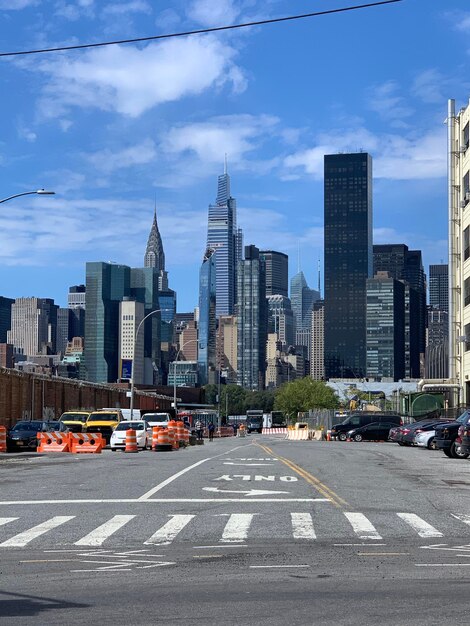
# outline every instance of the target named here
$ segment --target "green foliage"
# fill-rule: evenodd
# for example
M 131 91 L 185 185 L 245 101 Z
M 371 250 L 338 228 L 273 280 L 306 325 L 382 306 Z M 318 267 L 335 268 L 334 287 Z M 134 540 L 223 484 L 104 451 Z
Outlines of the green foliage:
M 321 381 L 316 381 L 308 377 L 283 384 L 275 393 L 274 409 L 282 411 L 291 418 L 296 418 L 299 412 L 307 412 L 311 409 L 320 408 L 333 409 L 338 407 L 339 403 L 338 398 L 333 390 Z
M 264 413 L 268 413 L 272 411 L 274 403 L 274 391 L 247 391 L 245 398 L 245 410 L 256 409 L 262 409 Z
M 228 415 L 241 415 L 245 413 L 245 404 L 246 390 L 237 385 L 221 385 L 221 414 L 226 417 Z

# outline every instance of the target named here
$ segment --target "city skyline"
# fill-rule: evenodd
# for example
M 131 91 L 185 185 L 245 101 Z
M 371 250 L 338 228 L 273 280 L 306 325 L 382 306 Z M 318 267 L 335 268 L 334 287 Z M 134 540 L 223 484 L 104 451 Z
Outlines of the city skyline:
M 207 207 L 214 199 L 214 180 L 223 168 L 225 152 L 237 197 L 237 225 L 244 230 L 244 244 L 284 252 L 294 261 L 300 249 L 300 266 L 310 285 L 316 285 L 317 259 L 323 257 L 322 155 L 365 150 L 374 160 L 374 243 L 401 243 L 423 251 L 424 267 L 447 260 L 446 159 L 446 128 L 447 98 L 455 98 L 457 109 L 467 104 L 470 90 L 468 79 L 470 16 L 466 0 L 428 1 L 425 8 L 411 2 L 292 23 L 142 46 L 134 45 L 3 62 L 8 96 L 0 104 L 3 119 L 8 120 L 0 150 L 0 197 L 45 186 L 56 191 L 56 196 L 20 198 L 3 205 L 0 214 L 0 276 L 2 297 L 49 297 L 66 307 L 68 286 L 85 282 L 85 262 L 112 261 L 132 267 L 140 266 L 155 203 L 172 288 L 178 293 L 178 311 L 190 310 L 197 304 L 199 260 L 206 246 Z M 1 51 L 42 47 L 73 38 L 83 41 L 167 32 L 248 20 L 254 16 L 275 17 L 294 12 L 288 0 L 242 2 L 201 0 L 169 2 L 159 13 L 148 3 L 117 3 L 27 1 L 1 4 L 2 31 Z M 109 69 L 120 63 L 123 80 L 118 84 Z M 299 1 L 295 13 L 312 10 L 311 2 Z M 161 79 L 170 70 L 174 78 L 170 90 Z M 296 272 L 296 263 L 291 262 L 289 280 Z M 107 85 L 99 76 L 109 75 Z

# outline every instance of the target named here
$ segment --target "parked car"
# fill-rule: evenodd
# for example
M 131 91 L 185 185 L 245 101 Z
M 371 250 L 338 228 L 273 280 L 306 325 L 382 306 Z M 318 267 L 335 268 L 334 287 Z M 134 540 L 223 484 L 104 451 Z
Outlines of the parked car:
M 68 427 L 69 431 L 77 433 L 82 431 L 83 428 L 90 413 L 90 411 L 69 411 L 65 412 L 60 416 L 59 421 L 64 423 Z
M 28 421 L 24 420 L 16 423 L 7 433 L 7 449 L 10 451 L 24 449 L 36 450 L 38 442 L 37 435 L 38 432 L 62 431 L 67 431 L 66 426 L 57 421 L 32 420 Z
M 463 459 L 468 458 L 469 454 L 468 452 L 463 452 L 461 446 L 462 442 L 458 439 L 460 426 L 467 423 L 470 417 L 470 411 L 465 411 L 457 420 L 446 422 L 436 427 L 436 431 L 435 438 L 436 448 L 442 450 L 446 456 L 450 458 Z
M 348 431 L 376 422 L 383 423 L 389 423 L 396 426 L 403 423 L 401 415 L 389 415 L 377 412 L 356 412 L 348 416 L 342 423 L 334 425 L 331 430 L 331 436 L 336 437 L 341 441 L 346 441 Z
M 462 423 L 459 428 L 458 435 L 460 439 L 461 443 L 460 448 L 462 454 L 470 455 L 470 417 L 467 421 Z
M 424 447 L 428 449 L 436 449 L 435 442 L 435 429 L 433 428 L 429 430 L 423 430 L 420 432 L 416 432 L 414 442 L 416 446 L 420 447 Z
M 151 428 L 148 427 L 148 423 L 144 420 L 135 420 L 131 421 L 121 421 L 112 432 L 110 440 L 110 447 L 112 451 L 125 448 L 126 436 L 127 430 L 132 429 L 136 431 L 137 447 L 144 451 L 151 443 Z
M 423 432 L 427 432 L 434 429 L 439 424 L 445 423 L 446 419 L 435 419 L 431 420 L 427 419 L 410 424 L 403 427 L 399 436 L 398 442 L 406 446 L 410 446 L 415 445 L 415 436 Z
M 388 440 L 390 429 L 394 427 L 394 422 L 371 422 L 373 423 L 348 431 L 347 436 L 348 438 L 357 442 L 363 441 L 384 441 Z

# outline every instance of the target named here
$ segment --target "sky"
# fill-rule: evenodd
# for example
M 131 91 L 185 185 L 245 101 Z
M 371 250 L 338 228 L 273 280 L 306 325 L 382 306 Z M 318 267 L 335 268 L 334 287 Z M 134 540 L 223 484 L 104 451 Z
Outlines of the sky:
M 316 287 L 318 259 L 323 267 L 323 155 L 364 150 L 372 154 L 374 243 L 402 243 L 422 251 L 426 272 L 429 264 L 447 262 L 446 116 L 448 98 L 456 99 L 456 110 L 468 104 L 470 95 L 470 6 L 467 0 L 404 0 L 398 3 L 277 24 L 143 43 L 0 59 L 0 198 L 40 188 L 55 190 L 56 196 L 25 196 L 0 205 L 0 295 L 10 297 L 49 297 L 66 307 L 68 286 L 84 283 L 86 261 L 110 261 L 141 268 L 155 204 L 171 287 L 177 291 L 178 312 L 191 311 L 198 303 L 198 276 L 206 241 L 208 204 L 215 201 L 218 175 L 223 172 L 225 154 L 245 244 L 288 253 L 290 277 L 302 268 L 310 287 Z M 0 52 L 80 44 L 163 34 L 340 8 L 364 3 L 345 0 L 0 0 Z

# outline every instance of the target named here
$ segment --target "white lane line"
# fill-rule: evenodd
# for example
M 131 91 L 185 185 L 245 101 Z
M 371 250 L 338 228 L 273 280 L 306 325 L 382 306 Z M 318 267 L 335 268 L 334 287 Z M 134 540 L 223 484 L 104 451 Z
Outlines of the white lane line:
M 458 514 L 450 514 L 454 517 L 460 521 L 468 525 L 470 525 L 470 515 Z
M 193 515 L 173 515 L 169 521 L 167 522 L 148 539 L 148 540 L 143 543 L 149 545 L 147 544 L 167 545 L 171 543 L 179 533 L 195 516 Z
M 189 471 L 200 465 L 205 462 L 211 460 L 210 458 L 206 458 L 201 460 L 190 466 L 171 476 L 147 492 L 138 499 L 139 501 L 146 500 L 152 496 L 155 493 L 159 491 L 172 482 Z
M 316 539 L 316 535 L 314 530 L 312 517 L 310 513 L 302 513 L 292 512 L 291 516 L 293 531 L 293 535 L 294 539 L 305 539 L 312 540 Z
M 246 540 L 250 526 L 254 516 L 254 514 L 231 514 L 225 526 L 221 540 L 221 542 L 241 542 Z
M 74 516 L 56 516 L 42 523 L 7 540 L 0 544 L 1 547 L 23 547 L 36 538 L 76 517 Z
M 367 517 L 361 513 L 344 512 L 345 517 L 347 518 L 351 525 L 354 531 L 360 539 L 382 540 L 382 538 Z
M 456 563 L 454 564 L 415 564 L 416 567 L 470 567 L 470 563 Z
M 99 526 L 85 536 L 81 539 L 74 543 L 74 545 L 83 546 L 101 546 L 108 537 L 109 537 L 135 517 L 135 515 L 115 515 L 113 518 Z
M 11 517 L 7 518 L 0 518 L 0 526 L 9 523 L 18 519 L 18 517 Z
M 213 549 L 215 548 L 219 549 L 232 548 L 242 548 L 249 547 L 245 544 L 229 545 L 230 544 L 220 545 L 221 544 L 214 546 L 193 546 L 193 549 L 209 549 L 207 548 Z
M 291 568 L 310 568 L 310 566 L 308 565 L 250 565 L 249 568 L 256 569 L 272 569 Z
M 302 502 L 306 503 L 317 502 L 332 502 L 326 498 L 248 498 L 231 498 L 219 497 L 217 498 L 175 498 L 135 499 L 91 499 L 69 500 L 42 500 L 14 501 L 0 502 L 0 505 L 24 505 L 47 504 L 88 504 L 123 503 L 138 504 L 167 503 L 198 503 L 229 502 L 235 503 L 244 502 L 257 503 L 266 502 L 270 503 L 289 502 Z
M 410 513 L 398 513 L 396 515 L 402 519 L 417 532 L 419 536 L 423 538 L 438 537 L 443 537 L 443 533 L 442 533 L 422 519 L 418 515 Z

